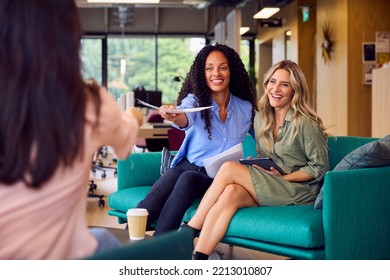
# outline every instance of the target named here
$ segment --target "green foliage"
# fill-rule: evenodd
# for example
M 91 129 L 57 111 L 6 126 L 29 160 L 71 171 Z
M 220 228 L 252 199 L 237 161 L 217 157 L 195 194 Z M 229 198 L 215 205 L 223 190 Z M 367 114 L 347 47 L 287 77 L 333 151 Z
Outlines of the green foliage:
M 181 86 L 182 82 L 177 82 L 172 79 L 176 76 L 184 78 L 188 72 L 196 54 L 197 53 L 191 51 L 190 46 L 191 42 L 191 38 L 160 38 L 158 41 L 158 74 L 158 89 L 163 92 L 163 103 L 175 103 Z
M 155 37 L 126 37 L 124 38 L 107 38 L 107 71 L 108 87 L 111 94 L 116 98 L 137 87 L 143 87 L 147 90 L 161 90 L 163 94 L 163 103 L 175 103 L 182 83 L 173 81 L 174 76 L 185 77 L 198 51 L 191 44 L 193 38 L 157 38 L 158 48 L 156 48 L 156 40 Z M 83 39 L 82 59 L 84 64 L 83 71 L 84 78 L 94 77 L 101 83 L 102 71 L 102 47 L 100 39 Z M 126 59 L 126 70 L 123 75 L 120 71 L 120 63 L 121 59 Z M 156 60 L 156 49 L 158 52 L 157 63 Z M 123 87 L 118 87 L 119 83 Z
M 85 79 L 92 77 L 96 79 L 100 83 L 102 83 L 102 47 L 101 40 L 91 39 L 82 39 L 82 46 L 81 59 L 83 64 L 82 67 L 82 74 Z
M 168 104 L 175 103 L 183 81 L 189 70 L 198 51 L 203 47 L 205 43 L 203 38 L 175 37 L 160 37 L 156 38 L 151 36 L 147 37 L 129 37 L 107 38 L 107 71 L 108 87 L 111 94 L 116 98 L 140 86 L 148 90 L 160 90 L 163 94 L 163 103 Z M 82 40 L 82 48 L 83 74 L 85 78 L 94 77 L 97 81 L 101 83 L 102 71 L 102 44 L 101 39 L 88 39 Z M 240 56 L 255 86 L 256 82 L 256 74 L 254 68 L 250 67 L 249 62 L 249 48 L 248 41 L 242 39 L 240 49 Z M 126 59 L 126 70 L 123 75 L 120 71 L 120 63 L 121 59 Z M 180 77 L 181 81 L 179 82 L 172 80 L 175 76 Z M 156 50 L 158 54 L 156 59 Z M 117 85 L 122 85 L 122 88 Z M 156 48 L 156 41 L 158 45 Z

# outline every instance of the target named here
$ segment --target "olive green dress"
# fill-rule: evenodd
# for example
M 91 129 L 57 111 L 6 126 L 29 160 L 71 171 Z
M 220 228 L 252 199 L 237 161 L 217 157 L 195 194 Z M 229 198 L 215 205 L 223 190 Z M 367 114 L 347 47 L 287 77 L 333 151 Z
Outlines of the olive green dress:
M 251 166 L 248 166 L 252 180 L 260 205 L 285 205 L 308 204 L 314 203 L 316 197 L 322 180 L 326 172 L 329 168 L 327 144 L 327 137 L 323 135 L 320 127 L 315 123 L 304 117 L 301 118 L 299 134 L 294 138 L 297 128 L 292 120 L 292 109 L 290 109 L 283 124 L 279 128 L 275 142 L 269 151 L 266 144 L 262 139 L 256 139 L 256 149 L 259 157 L 270 157 L 287 173 L 289 173 L 300 170 L 315 178 L 309 182 L 301 183 L 292 183 L 278 176 L 270 175 Z M 254 127 L 255 135 L 258 135 L 261 119 L 258 112 L 254 121 Z

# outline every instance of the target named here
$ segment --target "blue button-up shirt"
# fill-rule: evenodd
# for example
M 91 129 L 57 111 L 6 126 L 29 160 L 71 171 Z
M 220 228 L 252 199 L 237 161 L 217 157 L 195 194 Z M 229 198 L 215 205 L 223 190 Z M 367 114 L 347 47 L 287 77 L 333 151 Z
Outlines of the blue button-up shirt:
M 188 125 L 184 128 L 176 127 L 185 131 L 186 136 L 182 144 L 171 165 L 175 166 L 183 157 L 187 157 L 190 162 L 198 166 L 203 166 L 203 160 L 220 153 L 243 141 L 248 132 L 251 128 L 252 106 L 250 102 L 239 98 L 231 94 L 228 106 L 228 111 L 226 121 L 222 122 L 219 116 L 219 107 L 213 99 L 211 111 L 212 109 L 211 130 L 211 139 L 208 138 L 208 131 L 204 128 L 205 124 L 200 112 L 186 113 L 188 120 Z M 193 94 L 189 94 L 186 98 L 182 100 L 182 104 L 178 108 L 186 108 L 199 107 L 197 99 Z

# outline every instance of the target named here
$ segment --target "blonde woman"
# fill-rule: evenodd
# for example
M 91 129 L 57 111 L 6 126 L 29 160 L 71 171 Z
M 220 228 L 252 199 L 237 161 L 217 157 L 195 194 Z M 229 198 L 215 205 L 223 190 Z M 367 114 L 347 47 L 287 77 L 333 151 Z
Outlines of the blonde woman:
M 306 80 L 299 66 L 292 61 L 284 60 L 272 66 L 265 77 L 263 85 L 265 93 L 259 101 L 259 109 L 254 120 L 254 127 L 256 139 L 256 148 L 259 157 L 269 157 L 284 170 L 285 176 L 273 168 L 266 170 L 256 165 L 249 166 L 234 162 L 228 162 L 224 163 L 202 200 L 194 217 L 183 227 L 192 229 L 195 235 L 201 230 L 200 235 L 193 254 L 193 259 L 207 259 L 225 234 L 231 219 L 239 208 L 272 205 L 286 205 L 309 204 L 314 203 L 320 184 L 328 167 L 327 138 L 322 121 L 310 107 L 308 103 L 308 89 Z

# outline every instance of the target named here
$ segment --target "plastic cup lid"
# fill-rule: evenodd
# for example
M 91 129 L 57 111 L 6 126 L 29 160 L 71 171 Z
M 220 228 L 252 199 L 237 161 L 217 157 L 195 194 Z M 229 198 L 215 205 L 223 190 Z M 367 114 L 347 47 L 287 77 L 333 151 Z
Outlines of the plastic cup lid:
M 147 209 L 141 208 L 130 208 L 132 209 L 128 209 L 127 214 L 127 215 L 136 216 L 144 216 L 148 215 L 148 213 Z

